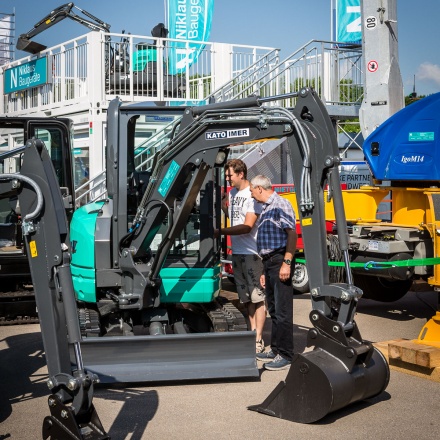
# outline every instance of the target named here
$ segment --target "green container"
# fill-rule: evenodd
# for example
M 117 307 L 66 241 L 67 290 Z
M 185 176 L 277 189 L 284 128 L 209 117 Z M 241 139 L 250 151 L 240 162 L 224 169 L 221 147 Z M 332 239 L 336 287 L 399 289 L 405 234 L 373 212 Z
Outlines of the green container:
M 72 255 L 71 268 L 73 284 L 76 296 L 78 300 L 92 303 L 96 303 L 96 279 L 95 256 L 95 237 L 96 221 L 98 214 L 104 204 L 103 200 L 83 206 L 75 211 L 71 222 L 70 231 L 70 237 L 72 245 Z
M 208 303 L 214 300 L 218 295 L 220 291 L 221 269 L 220 265 L 217 265 L 212 268 L 164 268 L 159 272 L 162 279 L 162 283 L 160 287 L 160 297 L 161 303 Z

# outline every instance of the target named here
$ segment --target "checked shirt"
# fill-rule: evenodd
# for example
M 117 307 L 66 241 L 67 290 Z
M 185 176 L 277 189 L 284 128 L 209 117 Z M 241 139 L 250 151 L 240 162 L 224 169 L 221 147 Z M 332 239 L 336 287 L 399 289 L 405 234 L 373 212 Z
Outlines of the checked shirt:
M 280 197 L 275 191 L 263 205 L 262 211 L 259 217 L 258 222 L 257 247 L 260 256 L 267 254 L 275 250 L 285 247 L 287 242 L 287 235 L 285 231 L 286 227 L 295 230 L 296 226 L 296 219 L 294 211 L 289 201 Z

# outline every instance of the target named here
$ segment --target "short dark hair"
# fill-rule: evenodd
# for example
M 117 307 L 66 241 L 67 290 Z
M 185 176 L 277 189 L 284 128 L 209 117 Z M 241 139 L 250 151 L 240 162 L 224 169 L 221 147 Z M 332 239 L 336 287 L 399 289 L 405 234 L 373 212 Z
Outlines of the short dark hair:
M 242 172 L 245 180 L 247 179 L 247 167 L 245 163 L 240 159 L 231 159 L 229 160 L 228 160 L 224 167 L 225 171 L 228 171 L 231 167 L 234 172 L 234 173 L 238 174 Z

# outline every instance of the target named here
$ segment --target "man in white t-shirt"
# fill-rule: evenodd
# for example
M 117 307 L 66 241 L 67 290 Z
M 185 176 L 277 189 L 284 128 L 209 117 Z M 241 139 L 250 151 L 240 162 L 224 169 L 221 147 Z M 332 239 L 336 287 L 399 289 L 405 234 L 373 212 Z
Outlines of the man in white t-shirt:
M 262 207 L 251 197 L 250 185 L 247 179 L 247 166 L 241 159 L 230 159 L 225 166 L 225 177 L 232 188 L 228 195 L 224 195 L 222 202 L 222 209 L 229 218 L 230 226 L 216 231 L 216 235 L 231 235 L 232 260 L 235 282 L 240 301 L 247 306 L 251 328 L 256 331 L 256 350 L 258 354 L 264 351 L 264 342 L 262 336 L 263 329 L 266 317 L 265 300 L 265 295 L 260 283 L 260 277 L 263 272 L 263 264 L 257 250 L 256 240 L 257 230 L 256 223 Z

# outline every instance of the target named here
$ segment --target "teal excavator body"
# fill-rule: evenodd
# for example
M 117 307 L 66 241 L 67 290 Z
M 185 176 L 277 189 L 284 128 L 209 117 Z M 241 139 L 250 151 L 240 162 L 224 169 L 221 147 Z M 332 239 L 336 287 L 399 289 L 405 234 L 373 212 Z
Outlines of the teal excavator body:
M 73 282 L 76 297 L 79 301 L 92 304 L 98 301 L 96 289 L 96 256 L 95 249 L 96 221 L 104 201 L 100 201 L 83 206 L 75 211 L 71 224 L 72 261 L 71 266 Z M 187 267 L 183 264 L 173 267 L 168 266 L 161 269 L 160 273 L 161 283 L 159 291 L 161 304 L 185 303 L 211 303 L 219 295 L 221 280 L 221 264 L 219 262 L 212 267 Z

